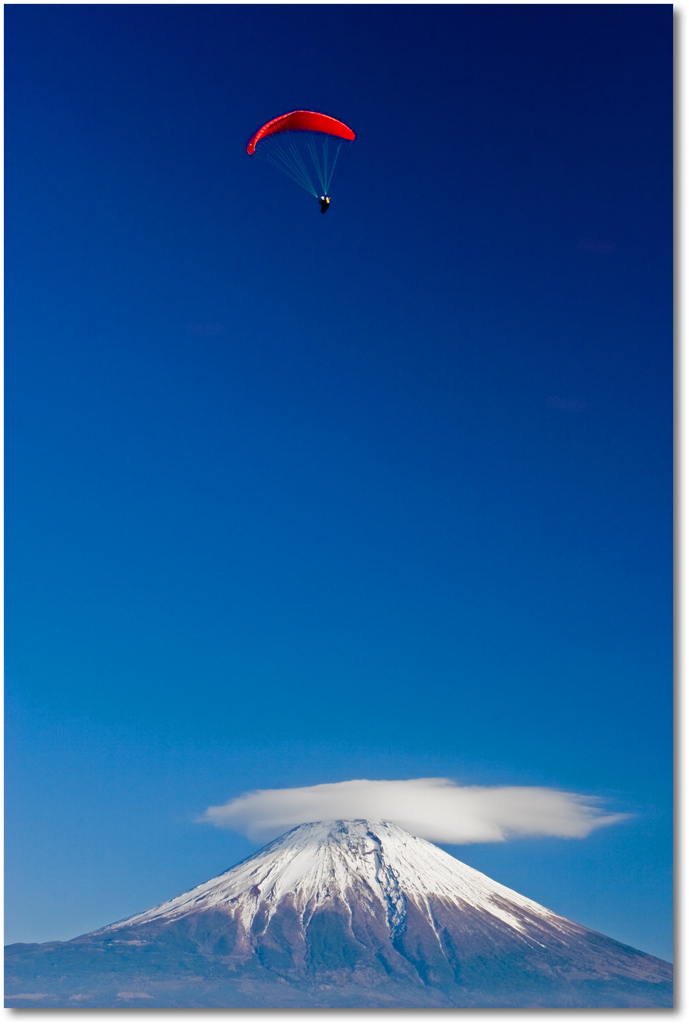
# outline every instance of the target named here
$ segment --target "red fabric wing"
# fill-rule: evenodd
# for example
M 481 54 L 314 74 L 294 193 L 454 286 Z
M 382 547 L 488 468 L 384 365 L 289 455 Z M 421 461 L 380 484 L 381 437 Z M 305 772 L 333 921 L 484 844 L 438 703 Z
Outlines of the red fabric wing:
M 326 115 L 311 111 L 298 110 L 283 115 L 268 122 L 253 136 L 248 145 L 247 152 L 253 154 L 259 141 L 269 135 L 292 130 L 313 131 L 336 136 L 349 140 L 355 139 L 355 133 L 346 125 L 342 122 Z

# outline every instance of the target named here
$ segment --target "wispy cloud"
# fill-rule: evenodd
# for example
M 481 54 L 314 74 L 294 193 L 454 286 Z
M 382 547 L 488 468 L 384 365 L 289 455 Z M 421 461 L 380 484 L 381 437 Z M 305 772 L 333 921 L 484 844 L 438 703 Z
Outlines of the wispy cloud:
M 209 807 L 198 820 L 241 832 L 255 840 L 267 840 L 301 823 L 321 820 L 366 818 L 393 821 L 412 832 L 431 841 L 455 844 L 502 841 L 514 836 L 543 836 L 567 838 L 584 838 L 596 829 L 625 819 L 629 815 L 606 812 L 597 798 L 543 787 L 499 787 L 461 786 L 446 777 L 402 780 L 356 780 L 296 788 L 252 791 L 221 805 Z

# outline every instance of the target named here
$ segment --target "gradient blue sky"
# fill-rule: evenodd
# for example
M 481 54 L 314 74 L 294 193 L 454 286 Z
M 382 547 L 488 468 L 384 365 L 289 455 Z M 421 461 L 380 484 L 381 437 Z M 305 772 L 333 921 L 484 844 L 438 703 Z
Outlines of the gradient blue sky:
M 145 908 L 213 876 L 256 848 L 247 838 L 193 822 L 204 809 L 250 789 L 368 778 L 448 776 L 465 783 L 547 785 L 599 796 L 634 818 L 577 841 L 527 841 L 448 848 L 454 855 L 554 910 L 656 955 L 671 959 L 672 603 L 672 6 L 423 6 L 28 5 L 6 7 L 6 427 L 7 433 L 6 942 L 68 938 Z M 299 106 L 322 110 L 350 123 L 359 136 L 332 188 L 333 208 L 322 218 L 314 199 L 244 150 L 262 122 Z

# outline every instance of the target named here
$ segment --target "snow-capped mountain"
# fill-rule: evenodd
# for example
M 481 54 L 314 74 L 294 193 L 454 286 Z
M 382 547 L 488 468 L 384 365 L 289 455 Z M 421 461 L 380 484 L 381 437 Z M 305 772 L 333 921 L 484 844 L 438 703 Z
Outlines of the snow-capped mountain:
M 6 984 L 20 993 L 7 999 L 8 1006 L 355 1006 L 359 1007 L 406 1006 L 667 1006 L 672 1004 L 672 965 L 579 926 L 496 882 L 393 823 L 358 820 L 302 824 L 221 875 L 157 907 L 66 943 L 7 947 Z

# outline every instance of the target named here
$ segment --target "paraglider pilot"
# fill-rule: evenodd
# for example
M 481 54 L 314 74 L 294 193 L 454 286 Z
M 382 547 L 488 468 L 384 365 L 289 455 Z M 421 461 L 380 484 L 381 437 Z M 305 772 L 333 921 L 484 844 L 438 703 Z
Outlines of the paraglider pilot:
M 319 201 L 321 208 L 321 213 L 324 214 L 328 210 L 330 203 L 330 198 L 327 196 L 321 196 Z

